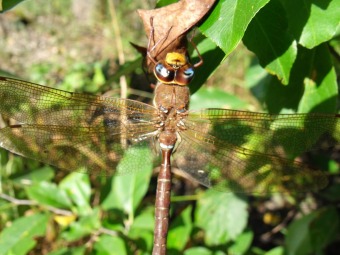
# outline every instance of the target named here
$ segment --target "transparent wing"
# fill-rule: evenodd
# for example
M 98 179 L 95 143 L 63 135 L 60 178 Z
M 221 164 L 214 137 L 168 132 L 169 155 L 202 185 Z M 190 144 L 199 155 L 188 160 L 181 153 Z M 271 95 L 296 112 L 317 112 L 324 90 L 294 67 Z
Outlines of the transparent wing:
M 259 113 L 222 109 L 203 109 L 199 111 L 192 111 L 184 121 L 187 128 L 217 137 L 226 143 L 267 154 L 276 155 L 284 153 L 287 158 L 294 158 L 304 152 L 318 149 L 321 145 L 317 142 L 327 139 L 328 146 L 333 146 L 339 143 L 340 137 L 340 115 L 334 114 L 318 114 L 314 113 L 306 114 L 273 114 Z
M 329 137 L 332 145 L 338 143 L 339 118 L 336 114 L 315 114 L 271 115 L 267 114 L 217 109 L 206 109 L 196 112 L 190 112 L 187 118 L 183 119 L 186 129 L 180 132 L 181 141 L 177 148 L 174 158 L 179 168 L 189 173 L 205 186 L 223 190 L 228 189 L 238 192 L 255 193 L 264 193 L 289 190 L 304 191 L 320 189 L 327 184 L 327 178 L 323 172 L 311 169 L 302 164 L 294 161 L 290 155 L 317 148 L 320 137 Z
M 98 174 L 109 174 L 115 172 L 117 163 L 126 150 L 138 153 L 138 149 L 144 149 L 148 142 L 153 141 L 158 132 L 155 126 L 157 122 L 157 110 L 149 105 L 130 100 L 108 98 L 67 92 L 17 80 L 0 77 L 0 113 L 4 116 L 20 122 L 0 129 L 0 146 L 15 153 L 54 165 L 64 169 L 77 170 L 82 167 L 83 171 Z M 137 171 L 139 167 L 136 163 L 131 162 L 131 172 Z M 145 157 L 145 162 L 152 159 Z
M 31 124 L 57 125 L 72 126 L 111 126 L 120 127 L 126 125 L 125 122 L 137 124 L 141 123 L 143 124 L 148 123 L 152 125 L 157 119 L 157 109 L 152 106 L 132 100 L 106 97 L 90 95 L 68 92 L 35 84 L 27 82 L 9 78 L 0 77 L 0 113 L 4 116 L 14 119 L 20 123 Z

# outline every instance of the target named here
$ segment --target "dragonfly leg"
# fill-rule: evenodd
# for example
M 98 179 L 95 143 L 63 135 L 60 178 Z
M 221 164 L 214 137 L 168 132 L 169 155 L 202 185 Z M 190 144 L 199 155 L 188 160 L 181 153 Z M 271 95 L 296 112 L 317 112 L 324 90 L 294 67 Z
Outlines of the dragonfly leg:
M 153 17 L 150 17 L 150 24 L 151 28 L 148 42 L 147 53 L 147 57 L 155 64 L 157 64 L 157 60 L 153 57 L 151 53 L 153 52 L 160 43 L 165 41 L 168 37 L 172 28 L 173 28 L 172 26 L 168 29 L 167 33 L 164 37 L 160 39 L 156 42 L 155 41 L 154 36 L 155 30 L 153 24 Z M 153 42 L 153 46 L 152 44 Z

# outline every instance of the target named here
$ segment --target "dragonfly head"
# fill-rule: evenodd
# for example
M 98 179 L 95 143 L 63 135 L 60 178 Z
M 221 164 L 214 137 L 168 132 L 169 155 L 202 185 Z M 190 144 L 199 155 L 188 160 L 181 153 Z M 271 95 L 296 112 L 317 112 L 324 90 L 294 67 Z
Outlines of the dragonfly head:
M 194 75 L 194 68 L 189 62 L 188 57 L 184 53 L 176 52 L 172 52 L 167 54 L 165 60 L 160 61 L 156 64 L 154 69 L 154 73 L 156 77 L 161 83 L 168 84 L 174 84 L 182 86 L 188 85 L 191 81 Z

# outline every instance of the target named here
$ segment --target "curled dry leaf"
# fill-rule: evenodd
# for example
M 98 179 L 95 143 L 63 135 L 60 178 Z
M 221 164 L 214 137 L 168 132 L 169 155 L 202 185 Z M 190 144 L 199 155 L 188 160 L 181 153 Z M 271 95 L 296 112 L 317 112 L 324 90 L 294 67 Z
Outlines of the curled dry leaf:
M 191 28 L 193 27 L 207 14 L 214 4 L 215 0 L 183 0 L 178 2 L 161 8 L 149 10 L 137 10 L 144 24 L 145 31 L 149 40 L 148 50 L 150 51 L 150 55 L 157 61 L 165 58 L 165 55 L 169 52 L 175 51 L 182 48 L 186 48 L 186 35 Z M 148 70 L 153 70 L 153 62 L 147 58 L 146 63 Z M 146 55 L 146 48 L 144 53 Z

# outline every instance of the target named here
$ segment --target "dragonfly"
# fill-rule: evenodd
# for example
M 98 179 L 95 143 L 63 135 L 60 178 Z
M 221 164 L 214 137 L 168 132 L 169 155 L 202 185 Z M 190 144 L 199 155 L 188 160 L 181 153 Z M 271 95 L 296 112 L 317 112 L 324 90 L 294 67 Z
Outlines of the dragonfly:
M 0 113 L 4 119 L 16 120 L 0 129 L 0 146 L 16 154 L 50 164 L 62 169 L 98 175 L 124 174 L 137 172 L 140 166 L 160 155 L 161 163 L 157 184 L 155 208 L 155 226 L 153 254 L 166 254 L 166 240 L 169 222 L 169 215 L 171 184 L 171 168 L 175 166 L 201 184 L 207 187 L 222 191 L 265 194 L 276 192 L 303 192 L 319 190 L 327 186 L 327 175 L 322 171 L 313 169 L 296 160 L 297 156 L 306 151 L 311 151 L 321 147 L 320 142 L 326 138 L 330 146 L 338 144 L 340 137 L 340 114 L 271 114 L 216 108 L 189 110 L 190 94 L 188 86 L 194 75 L 196 65 L 192 65 L 182 53 L 168 53 L 166 59 L 155 64 L 154 72 L 159 82 L 156 86 L 153 105 L 131 100 L 69 92 L 7 77 L 0 77 Z M 141 159 L 128 162 L 129 170 L 121 170 L 117 164 L 127 152 L 137 156 L 138 152 L 147 148 L 154 148 L 151 153 Z

